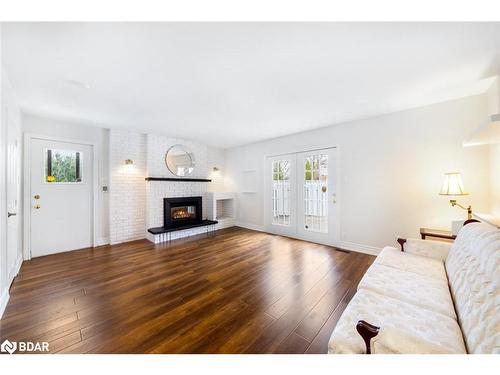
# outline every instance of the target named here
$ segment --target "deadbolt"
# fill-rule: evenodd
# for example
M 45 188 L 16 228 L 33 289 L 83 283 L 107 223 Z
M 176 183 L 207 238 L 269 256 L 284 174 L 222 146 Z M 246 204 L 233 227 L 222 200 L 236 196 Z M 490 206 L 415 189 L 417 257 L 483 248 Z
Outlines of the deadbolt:
M 39 209 L 42 207 L 38 204 L 34 206 L 35 209 Z
M 36 200 L 40 199 L 40 194 L 39 196 L 38 194 L 34 196 L 34 199 L 38 199 Z

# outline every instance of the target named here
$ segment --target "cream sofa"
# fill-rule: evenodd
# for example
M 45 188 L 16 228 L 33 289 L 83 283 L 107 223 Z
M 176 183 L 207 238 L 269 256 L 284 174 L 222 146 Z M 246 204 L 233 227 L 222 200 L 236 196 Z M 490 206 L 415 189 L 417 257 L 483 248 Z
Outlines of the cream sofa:
M 358 285 L 358 290 L 339 320 L 329 342 L 329 353 L 500 353 L 500 230 L 486 224 L 477 222 L 464 225 L 453 244 L 434 241 L 411 239 L 400 241 L 402 249 L 387 247 L 379 254 Z

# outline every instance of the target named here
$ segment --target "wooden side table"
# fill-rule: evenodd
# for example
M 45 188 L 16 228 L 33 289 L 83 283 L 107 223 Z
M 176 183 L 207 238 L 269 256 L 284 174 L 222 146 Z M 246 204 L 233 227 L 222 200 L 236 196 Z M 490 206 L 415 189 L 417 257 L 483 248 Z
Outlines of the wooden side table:
M 422 240 L 425 240 L 427 236 L 428 237 L 438 238 L 442 239 L 451 240 L 455 240 L 456 236 L 451 233 L 451 231 L 440 230 L 434 229 L 424 228 L 420 228 L 420 233 Z

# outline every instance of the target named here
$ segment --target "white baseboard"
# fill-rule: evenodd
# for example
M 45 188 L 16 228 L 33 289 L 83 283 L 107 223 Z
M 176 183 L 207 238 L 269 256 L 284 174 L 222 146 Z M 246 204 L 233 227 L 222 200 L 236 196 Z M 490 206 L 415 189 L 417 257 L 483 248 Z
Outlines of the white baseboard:
M 0 320 L 2 317 L 8 302 L 10 296 L 8 292 L 8 291 L 7 287 L 0 296 Z
M 241 222 L 236 222 L 235 225 L 241 227 L 257 231 L 265 232 L 265 229 L 263 225 L 249 223 Z
M 333 245 L 338 248 L 341 249 L 372 255 L 378 255 L 381 251 L 382 249 L 377 247 L 366 245 L 360 244 L 344 241 L 339 241 L 338 244 Z
M 110 240 L 109 237 L 101 237 L 96 239 L 96 243 L 95 246 L 101 246 L 110 244 Z
M 23 262 L 23 258 L 21 254 L 20 254 L 14 265 L 9 271 L 9 274 L 8 272 L 10 282 L 12 282 L 12 281 L 17 274 L 19 273 L 21 266 Z

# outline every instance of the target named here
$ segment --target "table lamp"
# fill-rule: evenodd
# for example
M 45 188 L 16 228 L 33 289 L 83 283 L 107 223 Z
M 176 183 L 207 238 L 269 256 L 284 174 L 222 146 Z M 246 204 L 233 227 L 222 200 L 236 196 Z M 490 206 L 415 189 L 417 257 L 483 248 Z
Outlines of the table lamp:
M 453 172 L 451 173 L 445 173 L 445 179 L 441 190 L 439 194 L 453 197 L 469 195 L 464 189 L 461 174 L 457 172 Z M 456 199 L 450 199 L 450 203 L 453 207 L 457 206 L 467 211 L 469 220 L 472 219 L 472 210 L 471 205 L 465 207 L 457 203 Z

